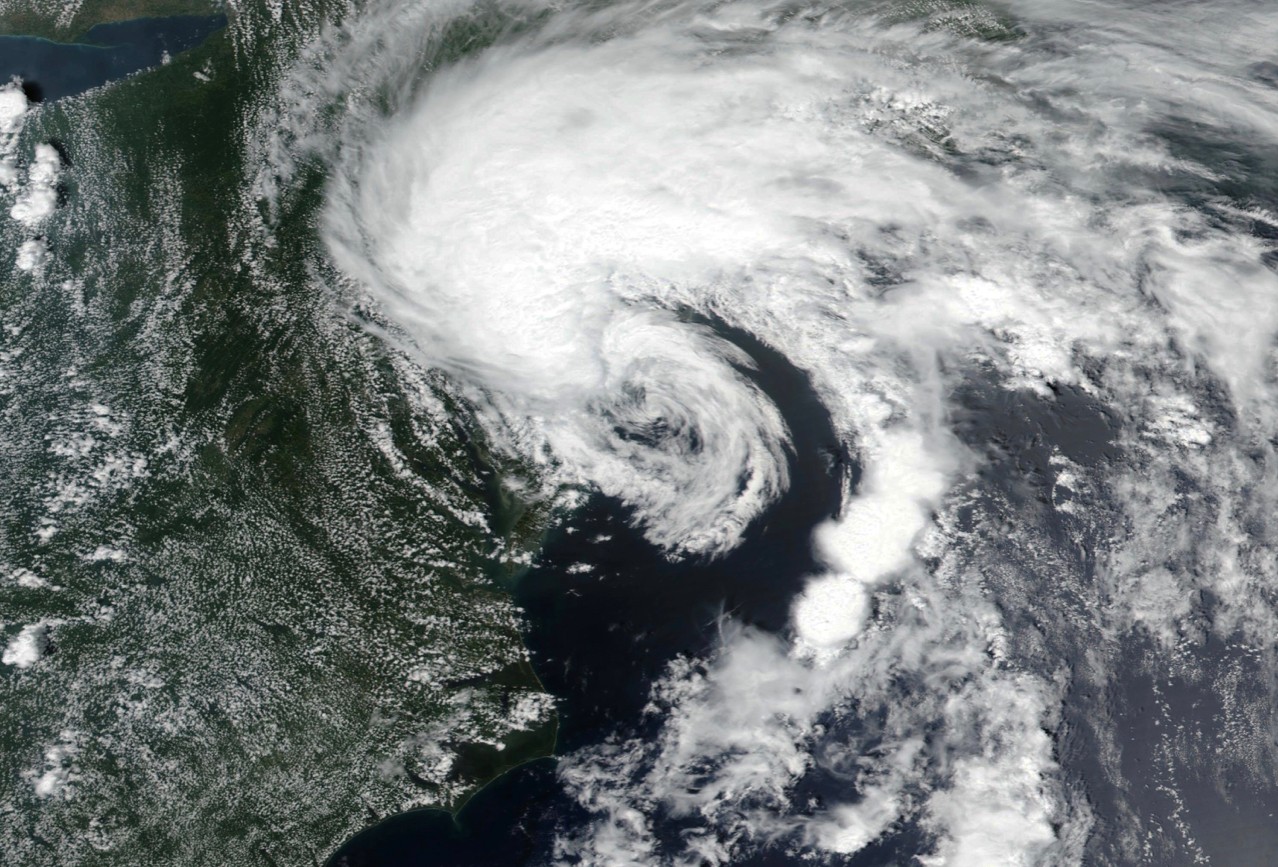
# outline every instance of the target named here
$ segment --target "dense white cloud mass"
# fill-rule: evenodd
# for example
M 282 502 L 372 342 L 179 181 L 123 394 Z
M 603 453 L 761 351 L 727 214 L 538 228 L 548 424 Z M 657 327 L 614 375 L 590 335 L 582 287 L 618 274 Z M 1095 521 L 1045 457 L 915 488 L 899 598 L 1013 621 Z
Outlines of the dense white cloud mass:
M 17 177 L 14 155 L 16 139 L 22 128 L 28 107 L 28 101 L 26 96 L 18 82 L 10 82 L 0 86 L 0 190 L 6 190 L 15 184 Z
M 28 170 L 28 180 L 26 186 L 17 202 L 13 206 L 10 213 L 12 218 L 29 227 L 37 225 L 47 219 L 53 212 L 57 203 L 57 193 L 56 186 L 61 165 L 61 159 L 56 149 L 50 144 L 38 144 L 35 149 L 34 157 Z
M 30 233 L 51 216 L 58 205 L 58 183 L 62 165 L 61 155 L 53 145 L 46 143 L 37 144 L 27 167 L 25 185 L 20 180 L 18 143 L 29 108 L 28 100 L 18 79 L 0 86 L 0 195 L 12 193 L 14 199 L 9 211 L 9 217 Z M 22 272 L 39 272 L 48 257 L 48 246 L 44 239 L 29 237 L 18 245 L 14 261 L 15 268 Z
M 17 633 L 10 638 L 0 659 L 4 664 L 20 669 L 29 668 L 41 659 L 48 646 L 49 623 L 41 622 L 22 627 Z
M 48 247 L 41 239 L 31 239 L 24 242 L 19 246 L 15 260 L 15 266 L 19 271 L 30 272 L 39 270 L 48 257 Z
M 379 302 L 398 340 L 469 388 L 490 411 L 490 434 L 564 482 L 586 483 L 631 505 L 645 534 L 673 556 L 727 552 L 786 487 L 789 433 L 778 411 L 745 373 L 750 360 L 700 322 L 714 320 L 752 333 L 807 373 L 865 475 L 813 541 L 825 574 L 811 576 L 784 638 L 729 626 L 715 658 L 676 665 L 655 691 L 658 737 L 612 742 L 565 759 L 563 783 L 599 821 L 560 840 L 560 856 L 597 864 L 729 864 L 749 842 L 850 855 L 907 821 L 933 837 L 927 863 L 957 865 L 1079 863 L 1092 815 L 1061 772 L 1052 739 L 1070 677 L 1104 677 L 1108 650 L 1089 645 L 1140 630 L 1169 645 L 1189 634 L 1188 596 L 1209 589 L 1220 608 L 1212 628 L 1256 642 L 1273 633 L 1274 615 L 1254 593 L 1271 575 L 1266 532 L 1249 529 L 1273 502 L 1273 342 L 1278 320 L 1278 280 L 1253 225 L 1278 226 L 1263 205 L 1231 197 L 1211 147 L 1233 136 L 1261 149 L 1278 145 L 1278 94 L 1246 65 L 1278 34 L 1278 16 L 1239 3 L 1157 4 L 1011 3 L 1012 24 L 971 5 L 923 20 L 889 4 L 858 7 L 686 2 L 559 9 L 542 25 L 417 79 L 364 53 L 375 32 L 410 58 L 423 33 L 390 34 L 376 15 L 347 35 L 343 72 L 390 76 L 394 116 L 376 125 L 354 111 L 342 139 L 324 230 L 335 261 Z M 983 488 L 980 455 L 955 431 L 956 394 L 978 382 L 1047 404 L 1066 386 L 1123 420 L 1115 442 L 1131 459 L 1102 473 L 1057 455 L 1053 504 L 1072 521 L 1080 500 L 1108 516 L 1088 583 L 1048 552 L 1032 521 Z M 1083 619 L 1043 625 L 1045 645 L 1071 641 L 1092 667 L 1075 673 L 1008 627 L 1030 578 L 987 554 L 996 544 L 1016 546 L 1044 579 L 1094 597 Z M 795 800 L 800 781 L 818 771 L 846 781 L 846 799 L 815 806 Z M 689 823 L 677 844 L 653 834 L 657 814 Z M 1171 14 L 1203 16 L 1195 26 L 1166 26 Z

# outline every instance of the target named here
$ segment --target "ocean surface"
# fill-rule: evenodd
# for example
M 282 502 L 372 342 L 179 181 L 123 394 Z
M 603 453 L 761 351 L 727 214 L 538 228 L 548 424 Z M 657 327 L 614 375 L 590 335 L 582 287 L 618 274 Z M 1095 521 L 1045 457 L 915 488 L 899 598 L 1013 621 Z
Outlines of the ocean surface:
M 678 655 L 702 656 L 714 647 L 722 616 L 771 632 L 785 631 L 790 602 L 817 567 L 810 542 L 814 528 L 837 511 L 844 484 L 855 485 L 860 472 L 838 443 L 829 417 L 805 375 L 756 338 L 715 323 L 716 332 L 747 353 L 758 368 L 745 372 L 779 409 L 792 434 L 791 488 L 750 530 L 741 546 L 722 559 L 670 561 L 633 526 L 625 509 L 614 500 L 598 496 L 565 525 L 553 529 L 535 565 L 519 580 L 515 596 L 531 622 L 527 640 L 538 676 L 559 702 L 559 753 L 600 743 L 613 734 L 642 734 L 653 722 L 642 714 L 654 681 Z M 542 759 L 517 767 L 478 792 L 456 816 L 437 810 L 414 811 L 389 818 L 355 837 L 332 856 L 329 867 L 389 867 L 401 865 L 508 865 L 530 863 L 550 855 L 556 832 L 584 822 L 587 818 L 557 782 L 554 759 Z M 790 863 L 764 855 L 748 864 Z
M 559 753 L 565 755 L 618 737 L 654 734 L 662 719 L 645 713 L 654 683 L 676 656 L 703 657 L 712 652 L 723 616 L 781 636 L 789 629 L 785 618 L 805 579 L 820 568 L 812 557 L 812 532 L 820 522 L 836 515 L 843 483 L 856 486 L 861 468 L 839 448 L 830 421 L 805 375 L 750 335 L 716 327 L 759 365 L 751 377 L 779 408 L 794 437 L 791 489 L 751 529 L 740 547 L 723 560 L 670 562 L 636 530 L 627 511 L 609 498 L 597 497 L 566 524 L 553 530 L 538 561 L 519 582 L 516 595 L 532 626 L 528 638 L 538 676 L 560 702 Z M 1160 781 L 1159 764 L 1166 761 L 1163 731 L 1189 718 L 1200 732 L 1218 726 L 1225 713 L 1209 690 L 1170 681 L 1158 686 L 1133 663 L 1132 672 L 1111 686 L 1109 696 L 1074 695 L 1061 736 L 1061 759 L 1095 785 L 1092 797 L 1104 810 L 1097 837 L 1118 836 L 1124 829 L 1117 803 L 1124 796 L 1151 813 L 1174 816 L 1189 810 L 1204 818 L 1197 842 L 1207 863 L 1257 867 L 1278 858 L 1277 802 L 1269 791 L 1220 792 L 1209 779 L 1181 785 L 1180 802 Z M 565 791 L 552 757 L 514 768 L 478 792 L 456 815 L 440 810 L 413 811 L 386 818 L 350 840 L 331 857 L 326 867 L 470 867 L 555 863 L 556 841 L 592 819 Z M 1034 512 L 1054 449 L 1083 463 L 1113 458 L 1112 416 L 1082 391 L 1061 388 L 1051 402 L 986 383 L 956 396 L 956 427 L 974 447 L 991 451 L 985 483 Z M 1125 793 L 1109 792 L 1080 708 L 1132 708 L 1122 730 L 1122 763 L 1141 790 Z M 915 823 L 905 822 L 853 855 L 829 862 L 854 867 L 903 863 L 928 846 L 928 834 Z M 796 801 L 807 799 L 813 808 L 846 796 L 846 780 L 817 772 L 805 779 L 793 795 Z M 806 862 L 793 848 L 764 846 L 732 863 L 750 867 L 778 867 Z M 659 818 L 653 837 L 669 846 L 692 824 L 668 815 Z M 1204 647 L 1206 656 L 1228 657 L 1229 647 Z

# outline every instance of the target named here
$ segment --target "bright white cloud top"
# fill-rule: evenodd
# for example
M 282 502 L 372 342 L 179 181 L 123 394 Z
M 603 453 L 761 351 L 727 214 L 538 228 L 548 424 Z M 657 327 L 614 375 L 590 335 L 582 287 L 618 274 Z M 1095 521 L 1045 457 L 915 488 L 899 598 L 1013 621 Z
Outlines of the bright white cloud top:
M 1079 863 L 1094 818 L 1081 792 L 1063 776 L 1053 741 L 1070 678 L 1050 663 L 1050 641 L 1009 632 L 1034 609 L 1015 566 L 982 558 L 1006 542 L 1028 557 L 1043 542 L 1031 525 L 983 501 L 982 456 L 956 432 L 956 393 L 978 381 L 1046 403 L 1065 387 L 1130 420 L 1130 463 L 1094 477 L 1060 458 L 1061 497 L 1105 496 L 1112 522 L 1087 587 L 1062 567 L 1060 580 L 1096 597 L 1071 637 L 1079 650 L 1138 628 L 1173 644 L 1188 632 L 1188 609 L 1167 600 L 1210 591 L 1219 608 L 1213 628 L 1254 641 L 1272 634 L 1273 614 L 1248 596 L 1274 572 L 1240 528 L 1264 517 L 1278 490 L 1271 479 L 1278 280 L 1256 222 L 1278 230 L 1272 213 L 1185 189 L 1219 182 L 1210 153 L 1172 147 L 1159 125 L 1176 122 L 1278 146 L 1278 92 L 1246 67 L 1278 29 L 1272 15 L 1238 29 L 1243 4 L 1213 3 L 1214 13 L 1172 32 L 1152 5 L 1095 8 L 1072 2 L 1010 4 L 1033 36 L 975 41 L 1008 25 L 979 10 L 924 24 L 885 7 L 788 10 L 768 3 L 688 2 L 556 10 L 548 23 L 424 76 L 413 63 L 428 30 L 382 9 L 344 33 L 320 74 L 299 73 L 298 93 L 382 78 L 392 112 L 351 110 L 336 141 L 318 145 L 334 164 L 324 232 L 333 261 L 384 311 L 391 335 L 423 364 L 444 370 L 486 410 L 490 436 L 561 482 L 587 484 L 630 505 L 643 532 L 673 558 L 725 553 L 787 488 L 790 435 L 779 412 L 745 373 L 750 361 L 706 322 L 750 332 L 807 373 L 864 476 L 812 541 L 825 572 L 811 576 L 783 637 L 730 627 L 715 658 L 675 667 L 657 690 L 660 737 L 585 750 L 564 760 L 563 781 L 598 822 L 561 840 L 562 853 L 600 864 L 731 863 L 747 841 L 778 841 L 799 851 L 854 854 L 906 819 L 935 837 L 928 863 L 958 865 Z M 815 807 L 795 800 L 796 785 L 814 770 L 846 774 L 848 799 Z M 1222 438 L 1196 401 L 1212 382 L 1238 427 Z M 677 845 L 653 833 L 655 814 L 682 817 L 690 828 Z M 1103 682 L 1112 659 L 1098 650 L 1076 676 Z

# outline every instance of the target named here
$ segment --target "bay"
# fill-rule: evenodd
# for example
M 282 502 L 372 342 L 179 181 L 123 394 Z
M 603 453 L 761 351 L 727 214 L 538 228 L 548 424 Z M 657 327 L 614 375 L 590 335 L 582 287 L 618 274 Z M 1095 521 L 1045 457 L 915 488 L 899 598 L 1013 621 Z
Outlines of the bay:
M 226 15 L 210 15 L 136 19 L 99 25 L 89 30 L 82 42 L 64 43 L 30 36 L 0 36 L 0 82 L 20 77 L 29 99 L 34 102 L 59 99 L 77 94 L 162 63 L 166 55 L 171 57 L 195 47 L 226 26 Z

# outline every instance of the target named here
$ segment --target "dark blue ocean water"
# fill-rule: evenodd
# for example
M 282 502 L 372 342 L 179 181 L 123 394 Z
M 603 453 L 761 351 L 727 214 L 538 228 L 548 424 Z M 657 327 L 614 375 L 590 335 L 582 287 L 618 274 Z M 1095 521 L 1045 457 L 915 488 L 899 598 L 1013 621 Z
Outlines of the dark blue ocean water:
M 641 713 L 653 681 L 678 653 L 702 654 L 713 646 L 721 614 L 772 631 L 785 629 L 790 600 L 817 567 L 812 558 L 811 535 L 816 525 L 836 512 L 845 478 L 854 485 L 859 471 L 840 448 L 829 419 L 806 377 L 779 355 L 746 334 L 720 328 L 719 332 L 750 354 L 759 368 L 750 374 L 778 407 L 792 431 L 791 488 L 749 532 L 742 545 L 723 560 L 670 563 L 629 524 L 624 507 L 602 496 L 549 536 L 540 559 L 516 587 L 517 602 L 527 611 L 531 627 L 526 639 L 542 682 L 560 701 L 559 753 L 602 741 L 610 733 L 642 731 Z M 516 865 L 548 857 L 555 830 L 588 820 L 560 791 L 553 759 L 543 759 L 513 770 L 477 794 L 455 819 L 442 811 L 420 811 L 392 817 L 352 839 L 331 858 L 330 867 L 406 867 L 412 865 Z M 568 567 L 581 562 L 596 567 L 590 574 L 569 574 Z M 753 865 L 790 863 L 765 852 Z
M 165 52 L 172 56 L 195 47 L 227 24 L 225 15 L 138 19 L 95 26 L 89 31 L 82 43 L 61 43 L 27 36 L 0 36 L 0 83 L 16 76 L 22 79 L 29 98 L 35 101 L 50 100 L 77 94 L 138 71 L 159 65 Z
M 612 734 L 645 735 L 641 711 L 653 681 L 676 653 L 703 653 L 714 644 L 717 618 L 724 613 L 767 630 L 784 630 L 791 599 L 812 572 L 811 533 L 815 525 L 836 511 L 844 475 L 855 485 L 859 469 L 838 449 L 830 422 L 803 374 L 748 336 L 725 333 L 759 363 L 758 383 L 778 405 L 794 435 L 791 491 L 752 528 L 740 548 L 722 561 L 669 563 L 628 525 L 624 508 L 602 497 L 549 536 L 543 555 L 517 587 L 518 601 L 529 613 L 528 643 L 543 683 L 561 702 L 560 754 L 597 742 Z M 1067 700 L 1056 752 L 1068 776 L 1084 782 L 1096 821 L 1092 849 L 1106 863 L 1127 863 L 1122 842 L 1131 830 L 1121 805 L 1128 804 L 1163 831 L 1151 843 L 1158 864 L 1194 864 L 1194 853 L 1172 826 L 1174 817 L 1188 809 L 1196 844 L 1217 863 L 1248 867 L 1278 863 L 1274 794 L 1247 789 L 1222 793 L 1208 778 L 1168 770 L 1161 733 L 1179 722 L 1208 734 L 1228 716 L 1209 690 L 1162 678 L 1156 695 L 1134 647 L 1131 666 L 1099 694 L 1080 679 Z M 435 810 L 393 816 L 348 841 L 331 859 L 328 867 L 450 867 L 549 863 L 557 835 L 592 821 L 562 793 L 553 759 L 542 759 L 513 770 L 478 793 L 456 817 Z M 1085 466 L 1123 460 L 1113 440 L 1118 418 L 1078 389 L 1062 388 L 1051 399 L 1005 389 L 992 380 L 955 395 L 955 430 L 986 458 L 982 481 L 1024 512 L 1023 518 L 1059 530 L 1060 517 L 1047 505 L 1056 451 Z M 906 863 L 931 845 L 919 826 L 906 822 L 840 865 L 850 867 Z M 1006 612 L 1010 629 L 1032 629 L 1069 609 L 1046 572 L 1036 590 L 1043 604 Z M 1120 793 L 1091 723 L 1093 715 L 1117 717 L 1125 777 L 1136 788 Z M 847 784 L 812 773 L 799 784 L 795 801 L 847 795 Z M 735 863 L 739 867 L 778 867 L 806 862 L 778 848 L 764 848 Z M 1079 661 L 1085 651 L 1068 629 L 1048 640 L 1060 660 Z M 660 842 L 678 838 L 680 823 L 655 817 L 654 834 Z M 572 575 L 568 566 L 588 562 L 596 571 Z M 1090 576 L 1089 554 L 1081 551 L 1078 571 Z M 1061 534 L 1061 551 L 1078 548 Z M 1159 723 L 1158 706 L 1167 706 L 1167 719 Z M 1220 650 L 1204 649 L 1206 657 L 1223 657 Z

